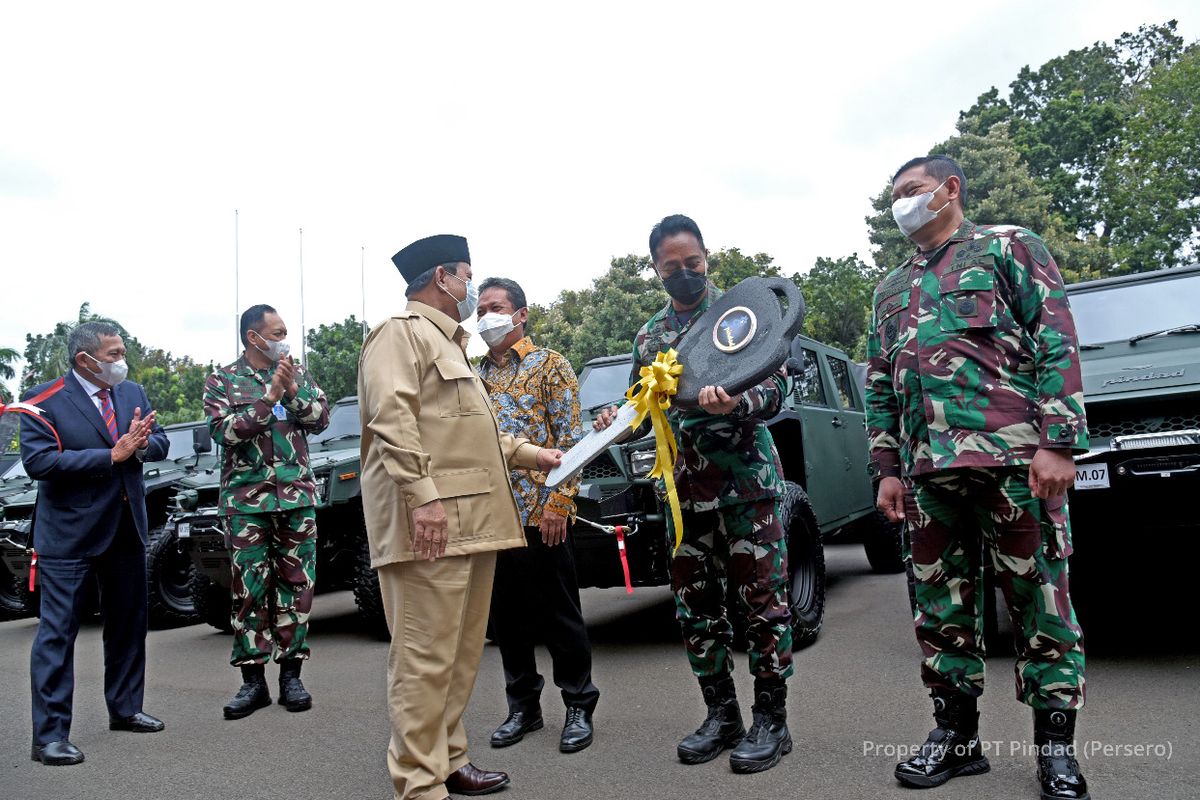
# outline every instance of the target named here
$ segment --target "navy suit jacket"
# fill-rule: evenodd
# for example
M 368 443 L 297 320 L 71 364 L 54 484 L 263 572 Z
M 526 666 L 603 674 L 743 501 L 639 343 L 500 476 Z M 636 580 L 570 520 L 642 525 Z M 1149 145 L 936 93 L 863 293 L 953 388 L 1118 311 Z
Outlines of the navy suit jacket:
M 40 556 L 70 558 L 97 556 L 107 550 L 116 534 L 126 499 L 143 545 L 148 537 L 142 462 L 135 455 L 120 463 L 111 462 L 112 439 L 96 406 L 72 371 L 66 375 L 63 388 L 39 404 L 43 418 L 55 427 L 63 445 L 61 453 L 50 430 L 36 420 L 22 418 L 20 430 L 20 451 L 28 476 L 39 481 L 34 526 L 34 545 Z M 142 386 L 126 381 L 109 390 L 119 433 L 127 433 L 136 407 L 141 409 L 144 418 L 152 409 Z M 164 430 L 156 424 L 147 446 L 145 461 L 164 460 L 170 444 Z M 38 395 L 52 384 L 48 383 L 32 388 L 23 399 Z

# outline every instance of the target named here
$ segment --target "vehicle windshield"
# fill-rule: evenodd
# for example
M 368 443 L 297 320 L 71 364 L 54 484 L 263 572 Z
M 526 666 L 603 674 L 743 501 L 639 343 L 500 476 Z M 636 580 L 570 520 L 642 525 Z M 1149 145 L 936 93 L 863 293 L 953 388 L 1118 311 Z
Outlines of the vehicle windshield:
M 28 477 L 21 460 L 17 460 L 4 472 L 0 480 L 7 481 L 11 479 L 24 478 Z
M 331 441 L 336 438 L 361 437 L 361 427 L 358 404 L 356 403 L 336 404 L 331 411 L 329 426 L 319 434 L 314 434 L 309 437 L 311 444 L 319 444 L 324 441 Z
M 193 428 L 166 430 L 169 443 L 169 447 L 166 459 L 171 460 L 194 455 Z
M 1138 335 L 1185 325 L 1200 323 L 1200 273 L 1194 273 L 1185 277 L 1134 284 L 1117 285 L 1096 290 L 1068 294 L 1076 325 L 1080 344 L 1095 344 L 1124 340 Z
M 590 368 L 580 387 L 580 404 L 582 409 L 589 409 L 604 405 L 622 403 L 629 384 L 631 362 L 622 361 L 616 363 L 597 366 Z

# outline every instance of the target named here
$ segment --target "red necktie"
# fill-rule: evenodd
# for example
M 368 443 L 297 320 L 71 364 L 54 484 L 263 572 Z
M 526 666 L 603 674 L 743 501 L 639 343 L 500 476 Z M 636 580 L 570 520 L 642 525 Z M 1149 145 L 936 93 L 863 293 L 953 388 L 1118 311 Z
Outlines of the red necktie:
M 107 389 L 102 389 L 97 392 L 96 396 L 101 400 L 101 406 L 100 411 L 114 444 L 119 440 L 119 435 L 113 408 L 109 400 L 109 394 Z

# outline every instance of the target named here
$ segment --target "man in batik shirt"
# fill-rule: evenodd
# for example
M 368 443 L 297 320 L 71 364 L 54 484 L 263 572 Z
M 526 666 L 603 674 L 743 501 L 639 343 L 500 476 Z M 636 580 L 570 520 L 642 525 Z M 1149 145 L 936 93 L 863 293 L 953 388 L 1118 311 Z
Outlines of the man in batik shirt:
M 528 546 L 498 552 L 491 613 L 492 629 L 501 652 L 510 715 L 491 736 L 492 747 L 508 747 L 543 725 L 539 696 L 545 683 L 535 663 L 534 646 L 540 633 L 553 659 L 553 676 L 567 709 L 559 749 L 565 753 L 578 752 L 593 741 L 592 715 L 600 693 L 591 680 L 591 650 L 581 610 L 570 530 L 578 478 L 552 491 L 545 486 L 545 473 L 515 469 L 510 477 Z M 523 290 L 512 280 L 492 277 L 482 283 L 478 308 L 479 330 L 490 350 L 479 365 L 479 373 L 491 397 L 501 429 L 539 446 L 567 450 L 581 438 L 578 381 L 568 361 L 557 352 L 536 346 L 525 333 L 528 311 Z

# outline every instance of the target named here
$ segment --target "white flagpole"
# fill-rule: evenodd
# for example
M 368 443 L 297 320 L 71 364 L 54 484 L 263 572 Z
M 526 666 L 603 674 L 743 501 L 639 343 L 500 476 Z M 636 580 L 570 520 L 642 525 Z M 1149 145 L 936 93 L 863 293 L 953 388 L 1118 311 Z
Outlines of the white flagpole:
M 300 280 L 300 296 L 301 304 L 300 308 L 301 318 L 301 363 L 306 366 L 306 335 L 304 311 L 304 278 L 303 255 L 303 231 L 301 227 L 299 230 L 299 258 Z
M 239 357 L 241 350 L 240 321 L 240 281 L 239 274 L 240 270 L 239 257 L 239 242 L 240 238 L 239 223 L 239 212 L 235 208 L 235 311 L 234 315 L 235 329 L 235 351 L 234 356 L 235 360 Z

